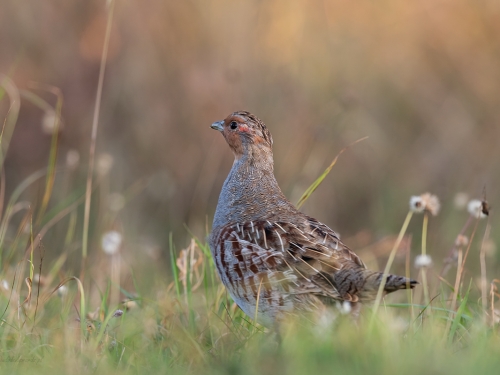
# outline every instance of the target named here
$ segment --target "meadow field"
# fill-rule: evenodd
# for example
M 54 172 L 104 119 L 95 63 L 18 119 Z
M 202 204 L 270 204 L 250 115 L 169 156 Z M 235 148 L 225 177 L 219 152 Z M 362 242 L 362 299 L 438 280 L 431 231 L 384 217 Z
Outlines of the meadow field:
M 58 1 L 0 0 L 0 374 L 146 374 L 277 374 L 335 373 L 342 374 L 498 374 L 500 370 L 500 276 L 498 200 L 500 181 L 500 3 L 496 1 L 356 1 L 153 0 L 146 3 L 128 0 Z M 364 307 L 358 320 L 352 319 L 342 306 L 332 309 L 332 317 L 315 323 L 306 316 L 291 318 L 275 328 L 266 328 L 246 317 L 232 301 L 218 279 L 206 240 L 221 187 L 234 158 L 221 135 L 209 126 L 235 110 L 249 110 L 265 122 L 273 135 L 276 177 L 290 201 L 303 203 L 302 210 L 333 228 L 370 268 L 413 277 L 421 283 L 412 292 L 400 291 Z M 430 200 L 430 193 L 437 198 L 426 211 L 417 203 Z

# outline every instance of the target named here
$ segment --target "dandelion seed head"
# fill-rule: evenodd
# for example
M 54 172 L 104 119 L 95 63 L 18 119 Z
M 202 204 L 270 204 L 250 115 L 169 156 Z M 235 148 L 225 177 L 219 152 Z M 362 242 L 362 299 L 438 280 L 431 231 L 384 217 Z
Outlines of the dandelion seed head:
M 69 169 L 74 170 L 78 166 L 80 159 L 80 155 L 78 151 L 73 149 L 72 149 L 68 151 L 66 155 L 66 165 Z
M 343 301 L 340 310 L 342 312 L 340 313 L 345 315 L 350 313 L 352 310 L 352 306 L 350 302 L 348 301 Z
M 488 216 L 483 213 L 483 202 L 477 199 L 470 200 L 467 206 L 468 211 L 471 216 L 482 219 L 487 217 Z
M 113 156 L 107 153 L 103 153 L 98 156 L 96 164 L 96 169 L 97 173 L 101 176 L 103 176 L 107 175 L 113 166 L 114 162 L 114 160 Z
M 103 251 L 108 255 L 113 255 L 118 253 L 119 252 L 122 241 L 122 235 L 118 231 L 112 230 L 105 233 L 102 238 L 101 245 Z
M 42 131 L 47 134 L 53 134 L 56 130 L 56 125 L 58 125 L 58 131 L 62 130 L 62 124 L 59 119 L 59 124 L 55 123 L 58 121 L 56 113 L 53 109 L 49 109 L 45 111 L 45 112 L 42 119 Z
M 62 298 L 63 297 L 67 295 L 68 291 L 68 289 L 66 285 L 63 285 L 59 287 L 57 291 L 58 296 Z
M 430 213 L 431 215 L 436 216 L 440 209 L 440 204 L 439 199 L 434 195 L 429 193 L 425 193 L 419 196 L 412 196 L 410 199 L 410 210 L 417 213 L 420 213 L 425 211 Z
M 455 246 L 459 247 L 463 247 L 467 246 L 469 242 L 469 238 L 467 236 L 460 234 L 457 237 L 455 242 Z
M 432 259 L 429 255 L 425 254 L 419 254 L 421 255 L 417 255 L 415 259 L 415 267 L 418 268 L 423 268 L 430 267 L 432 264 Z
M 420 213 L 424 211 L 425 207 L 420 196 L 412 196 L 410 199 L 410 210 L 414 212 Z
M 37 274 L 39 273 L 33 275 L 33 281 L 32 279 L 33 284 L 40 284 L 40 286 L 43 286 L 45 284 L 46 280 L 46 279 L 43 275 Z
M 421 196 L 424 202 L 425 206 L 425 210 L 426 210 L 432 214 L 430 215 L 436 216 L 438 213 L 440 209 L 440 204 L 439 200 L 436 196 L 429 193 L 426 193 Z

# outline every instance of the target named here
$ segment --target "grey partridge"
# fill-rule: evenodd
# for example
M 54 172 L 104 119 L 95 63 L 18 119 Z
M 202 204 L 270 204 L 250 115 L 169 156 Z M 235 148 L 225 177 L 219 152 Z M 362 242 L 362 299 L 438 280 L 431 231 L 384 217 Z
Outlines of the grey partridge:
M 336 301 L 346 301 L 358 307 L 360 303 L 372 301 L 376 296 L 384 273 L 368 270 L 357 255 L 341 242 L 338 235 L 327 226 L 301 212 L 284 196 L 274 176 L 273 168 L 272 137 L 264 123 L 249 112 L 239 111 L 231 114 L 223 121 L 214 122 L 210 127 L 221 132 L 235 156 L 234 164 L 222 187 L 209 240 L 211 250 L 220 279 L 237 305 L 250 317 L 265 325 L 272 325 L 288 314 L 303 311 L 320 312 Z M 400 289 L 413 288 L 418 282 L 401 276 L 387 275 L 384 292 L 389 293 Z

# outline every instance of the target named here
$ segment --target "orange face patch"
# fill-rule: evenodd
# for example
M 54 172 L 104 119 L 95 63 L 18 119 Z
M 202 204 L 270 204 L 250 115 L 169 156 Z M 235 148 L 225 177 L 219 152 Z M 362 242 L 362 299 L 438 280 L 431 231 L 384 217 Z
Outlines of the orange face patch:
M 240 124 L 239 126 L 239 130 L 242 132 L 249 132 L 250 130 L 250 128 L 245 124 Z

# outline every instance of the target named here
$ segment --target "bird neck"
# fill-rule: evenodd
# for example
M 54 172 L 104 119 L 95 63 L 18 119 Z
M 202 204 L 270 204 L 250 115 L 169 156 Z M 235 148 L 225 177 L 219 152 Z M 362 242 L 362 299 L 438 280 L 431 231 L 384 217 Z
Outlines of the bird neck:
M 236 159 L 229 174 L 224 183 L 219 199 L 212 228 L 218 228 L 224 225 L 256 220 L 276 219 L 296 209 L 286 198 L 279 187 L 273 172 L 273 161 L 272 154 L 268 155 L 263 153 L 258 155 L 245 154 Z

